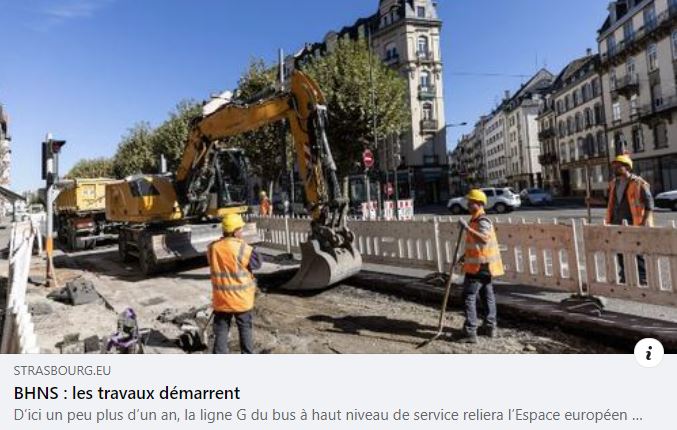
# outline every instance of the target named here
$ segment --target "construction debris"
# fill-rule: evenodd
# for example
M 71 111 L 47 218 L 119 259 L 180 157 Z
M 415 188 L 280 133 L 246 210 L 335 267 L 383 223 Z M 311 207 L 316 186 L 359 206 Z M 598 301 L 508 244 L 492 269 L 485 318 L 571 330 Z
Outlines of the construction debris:
M 77 278 L 77 279 L 67 282 L 65 287 L 51 293 L 47 297 L 59 302 L 69 304 L 75 306 L 91 303 L 100 299 L 100 297 L 92 282 L 83 278 Z

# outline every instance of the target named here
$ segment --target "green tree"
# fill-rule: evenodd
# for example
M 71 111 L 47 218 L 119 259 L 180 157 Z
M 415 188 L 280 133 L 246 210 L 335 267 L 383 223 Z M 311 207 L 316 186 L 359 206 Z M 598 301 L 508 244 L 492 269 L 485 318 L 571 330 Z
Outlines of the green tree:
M 114 175 L 113 170 L 113 161 L 111 158 L 101 157 L 100 158 L 88 159 L 83 159 L 77 162 L 70 170 L 65 177 L 70 179 L 81 178 L 100 178 L 111 177 Z
M 147 122 L 140 122 L 130 129 L 127 135 L 123 136 L 113 160 L 113 172 L 116 177 L 123 178 L 130 175 L 142 173 L 153 173 L 157 172 L 157 159 L 153 151 L 153 130 Z
M 404 132 L 409 126 L 411 118 L 407 100 L 407 80 L 382 63 L 376 55 L 371 55 L 364 40 L 352 41 L 341 40 L 330 54 L 310 60 L 303 68 L 318 84 L 327 99 L 329 122 L 327 129 L 327 134 L 340 175 L 346 175 L 353 172 L 360 161 L 363 150 L 367 148 L 378 151 L 374 144 L 374 112 L 376 119 L 376 133 L 379 139 Z M 375 102 L 372 102 L 372 81 Z
M 201 115 L 201 104 L 191 100 L 183 100 L 176 106 L 174 111 L 170 112 L 168 119 L 153 131 L 151 139 L 152 150 L 154 159 L 158 160 L 160 155 L 164 155 L 167 161 L 167 167 L 169 171 L 175 171 L 178 166 L 186 144 L 191 124 L 193 120 Z
M 287 150 L 287 159 L 291 160 L 289 150 L 291 146 L 290 141 L 286 136 L 286 124 L 282 121 L 266 125 L 256 130 L 239 135 L 228 139 L 227 145 L 242 148 L 249 159 L 252 174 L 260 178 L 266 183 L 274 182 L 286 170 L 280 169 L 284 151 Z M 275 68 L 266 66 L 264 61 L 260 59 L 252 59 L 247 69 L 238 81 L 237 98 L 244 101 L 256 99 L 264 95 L 266 91 L 273 89 L 277 80 Z

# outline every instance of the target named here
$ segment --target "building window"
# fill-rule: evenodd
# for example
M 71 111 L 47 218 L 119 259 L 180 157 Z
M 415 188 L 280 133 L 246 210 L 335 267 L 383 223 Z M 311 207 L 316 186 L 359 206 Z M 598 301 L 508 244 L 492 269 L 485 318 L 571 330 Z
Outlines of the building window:
M 610 89 L 612 90 L 616 89 L 617 83 L 616 73 L 615 69 L 612 68 L 610 71 L 609 75 L 609 79 Z
M 654 127 L 655 149 L 668 148 L 668 141 L 667 128 L 666 123 L 662 122 L 658 124 Z
M 613 121 L 620 121 L 621 119 L 621 109 L 619 101 L 612 104 L 612 117 Z
M 397 48 L 395 43 L 391 42 L 386 45 L 386 57 L 385 59 L 386 61 L 398 58 L 399 54 L 398 56 Z
M 644 26 L 647 31 L 653 30 L 656 26 L 656 14 L 654 5 L 653 3 L 647 7 L 643 10 L 644 22 Z
M 558 114 L 562 114 L 564 111 L 564 105 L 562 100 L 558 100 L 557 103 L 557 112 Z
M 602 125 L 604 122 L 604 114 L 602 105 L 600 103 L 596 103 L 594 107 L 595 125 Z
M 614 36 L 612 33 L 607 39 L 607 51 L 609 56 L 611 56 L 615 55 L 616 49 L 616 41 Z
M 576 146 L 573 140 L 569 142 L 569 161 L 572 162 L 576 160 Z
M 633 152 L 635 153 L 644 152 L 644 144 L 643 139 L 642 128 L 638 126 L 634 126 L 632 130 L 632 142 Z
M 626 74 L 627 72 L 628 79 L 632 79 L 631 77 L 635 75 L 635 68 L 636 70 L 635 63 L 635 59 L 631 56 L 626 62 Z
M 572 117 L 568 117 L 570 118 L 567 118 L 567 135 L 569 135 L 573 134 L 574 130 L 573 118 Z
M 577 150 L 576 159 L 578 160 L 583 159 L 586 153 L 585 150 L 584 139 L 580 137 L 577 140 Z
M 585 128 L 589 128 L 592 127 L 593 123 L 593 116 L 592 111 L 590 108 L 586 108 L 585 111 L 584 116 Z
M 566 110 L 570 110 L 572 107 L 571 99 L 571 95 L 569 94 L 567 94 L 565 98 L 565 104 Z
M 598 97 L 600 94 L 601 93 L 600 88 L 600 83 L 598 78 L 595 78 L 592 82 L 592 93 L 593 97 Z
M 418 39 L 417 48 L 417 52 L 420 57 L 426 56 L 427 58 L 429 50 L 428 39 L 426 36 L 420 36 Z
M 651 94 L 653 105 L 653 106 L 657 108 L 662 106 L 663 104 L 662 92 L 660 84 L 656 84 L 651 87 Z
M 564 121 L 560 121 L 559 124 L 559 137 L 562 138 L 566 136 L 566 127 Z
M 656 43 L 652 43 L 648 45 L 647 50 L 647 54 L 648 68 L 650 72 L 655 70 L 658 68 L 657 55 L 657 47 Z
M 673 59 L 677 59 L 677 30 L 674 30 L 671 37 L 672 43 L 672 51 Z
M 582 131 L 583 127 L 583 118 L 581 113 L 579 111 L 575 116 L 575 126 L 576 132 L 578 132 Z
M 427 89 L 431 87 L 431 76 L 429 72 L 424 70 L 421 74 L 420 79 L 420 83 L 421 87 Z
M 423 116 L 422 114 L 423 120 L 432 120 L 433 118 L 433 111 L 432 104 L 426 102 L 423 106 L 422 110 Z
M 631 20 L 624 24 L 623 29 L 624 36 L 624 40 L 626 43 L 630 41 L 634 38 L 634 30 L 632 21 Z
M 638 98 L 637 94 L 633 94 L 630 99 L 630 114 L 631 116 L 635 116 L 639 114 L 638 107 Z
M 616 132 L 614 136 L 614 145 L 615 155 L 620 155 L 624 153 L 626 149 L 625 139 L 622 133 L 623 132 Z
M 417 17 L 420 18 L 425 18 L 426 16 L 426 11 L 425 7 L 423 7 L 419 6 L 418 8 L 417 6 Z
M 606 156 L 608 153 L 608 149 L 605 135 L 603 131 L 599 131 L 597 134 L 597 144 L 598 152 L 600 156 Z

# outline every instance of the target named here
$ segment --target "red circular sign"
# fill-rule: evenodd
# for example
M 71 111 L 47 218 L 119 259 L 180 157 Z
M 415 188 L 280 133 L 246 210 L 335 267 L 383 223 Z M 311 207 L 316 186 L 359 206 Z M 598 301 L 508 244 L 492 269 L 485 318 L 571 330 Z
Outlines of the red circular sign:
M 387 196 L 391 196 L 395 193 L 394 192 L 393 184 L 389 182 L 390 183 L 385 184 L 385 191 Z
M 374 163 L 374 157 L 372 151 L 368 149 L 364 149 L 366 150 L 363 153 L 363 161 L 365 168 L 369 168 L 373 167 Z

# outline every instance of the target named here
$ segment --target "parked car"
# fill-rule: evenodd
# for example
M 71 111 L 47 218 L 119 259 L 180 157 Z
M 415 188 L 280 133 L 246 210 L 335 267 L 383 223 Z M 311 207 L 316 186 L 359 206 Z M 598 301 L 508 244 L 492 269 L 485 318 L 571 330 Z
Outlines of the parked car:
M 655 196 L 655 206 L 661 208 L 670 209 L 673 211 L 677 211 L 677 190 L 671 190 L 673 191 L 664 192 L 659 194 Z
M 522 203 L 533 205 L 547 205 L 552 204 L 553 200 L 552 195 L 548 192 L 542 189 L 538 188 L 529 188 L 521 191 L 520 196 Z
M 492 210 L 498 213 L 504 213 L 512 211 L 520 207 L 521 205 L 521 200 L 519 195 L 509 188 L 482 188 L 482 190 L 487 196 L 488 201 L 486 207 L 487 210 Z M 463 197 L 454 197 L 448 201 L 447 208 L 454 214 L 458 214 L 469 211 L 468 210 L 467 200 Z

